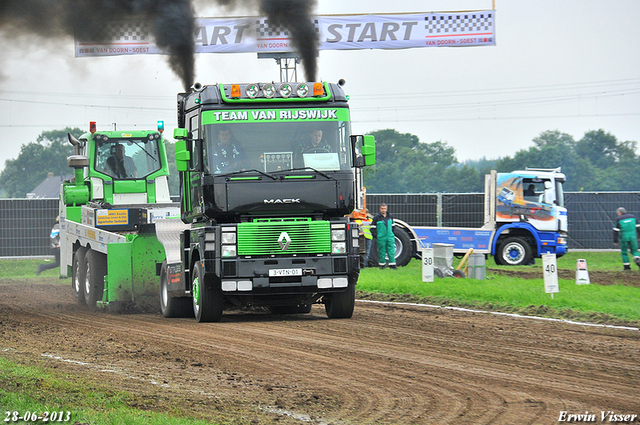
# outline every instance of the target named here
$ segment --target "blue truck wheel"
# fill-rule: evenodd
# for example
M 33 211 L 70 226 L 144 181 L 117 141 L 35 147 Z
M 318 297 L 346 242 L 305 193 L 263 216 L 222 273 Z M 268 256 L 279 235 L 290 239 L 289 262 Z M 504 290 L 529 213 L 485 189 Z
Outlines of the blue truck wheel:
M 496 254 L 496 260 L 499 259 L 501 264 L 514 266 L 517 265 L 527 265 L 531 260 L 531 248 L 527 242 L 523 239 L 518 237 L 512 237 L 504 240 L 500 245 Z

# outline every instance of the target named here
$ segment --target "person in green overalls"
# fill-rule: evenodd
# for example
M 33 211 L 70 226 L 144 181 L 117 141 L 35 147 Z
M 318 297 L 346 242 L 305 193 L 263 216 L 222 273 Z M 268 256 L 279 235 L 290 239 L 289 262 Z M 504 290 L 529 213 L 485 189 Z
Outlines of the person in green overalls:
M 372 232 L 376 238 L 379 256 L 379 267 L 382 268 L 386 267 L 387 255 L 389 260 L 389 267 L 393 269 L 397 269 L 395 255 L 395 239 L 393 231 L 393 216 L 387 212 L 388 208 L 386 204 L 382 203 L 379 208 L 379 213 L 375 215 L 372 221 Z
M 640 267 L 640 255 L 638 251 L 638 233 L 640 226 L 633 215 L 628 213 L 624 207 L 617 208 L 617 216 L 613 234 L 613 241 L 616 246 L 620 240 L 621 255 L 624 267 L 623 271 L 631 270 L 628 251 L 630 251 L 636 264 Z

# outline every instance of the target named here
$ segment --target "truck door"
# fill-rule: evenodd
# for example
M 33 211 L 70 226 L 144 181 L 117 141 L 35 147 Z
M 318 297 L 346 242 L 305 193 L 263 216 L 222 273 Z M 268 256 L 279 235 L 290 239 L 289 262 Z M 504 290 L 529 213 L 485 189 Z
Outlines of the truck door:
M 188 117 L 187 121 L 190 138 L 192 142 L 190 147 L 191 153 L 191 158 L 189 166 L 189 170 L 183 173 L 183 194 L 182 205 L 186 218 L 193 218 L 202 215 L 202 186 L 201 181 L 204 168 L 203 164 L 202 143 L 199 122 L 199 114 L 196 113 Z

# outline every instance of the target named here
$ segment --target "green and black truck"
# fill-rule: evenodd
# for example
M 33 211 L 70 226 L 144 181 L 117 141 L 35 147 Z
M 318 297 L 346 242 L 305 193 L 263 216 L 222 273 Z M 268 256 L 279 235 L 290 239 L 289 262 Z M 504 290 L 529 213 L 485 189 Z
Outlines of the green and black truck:
M 351 135 L 349 103 L 341 82 L 337 84 L 324 82 L 194 85 L 192 92 L 177 94 L 178 128 L 174 130 L 176 163 L 180 179 L 180 210 L 172 204 L 137 200 L 126 207 L 96 200 L 90 195 L 73 204 L 96 217 L 93 223 L 77 223 L 91 228 L 99 216 L 113 214 L 112 210 L 126 210 L 129 218 L 138 217 L 137 222 L 111 231 L 124 237 L 130 246 L 132 277 L 123 283 L 112 279 L 111 243 L 106 243 L 105 257 L 97 271 L 103 278 L 102 297 L 96 302 L 99 307 L 139 301 L 147 291 L 146 277 L 155 278 L 155 291 L 159 287 L 161 312 L 167 317 L 194 315 L 198 321 L 220 321 L 224 308 L 262 306 L 277 314 L 308 313 L 315 302 L 324 304 L 328 318 L 347 318 L 352 316 L 355 302 L 355 287 L 359 274 L 359 230 L 356 223 L 346 216 L 353 211 L 362 191 L 361 168 L 375 163 L 375 142 L 371 136 Z M 69 269 L 75 269 L 73 258 L 89 254 L 80 240 L 70 240 L 69 244 L 76 246 Z M 146 184 L 148 190 L 155 188 L 151 175 L 144 177 L 128 177 L 132 186 Z M 86 281 L 92 267 L 85 259 L 78 267 L 79 281 Z M 91 188 L 91 179 L 86 173 L 80 184 Z M 137 276 L 137 263 L 144 264 L 144 276 Z M 149 239 L 137 249 L 134 242 L 139 238 Z M 113 177 L 114 191 L 119 178 Z M 90 137 L 80 143 L 88 146 Z M 62 200 L 61 205 L 72 205 Z

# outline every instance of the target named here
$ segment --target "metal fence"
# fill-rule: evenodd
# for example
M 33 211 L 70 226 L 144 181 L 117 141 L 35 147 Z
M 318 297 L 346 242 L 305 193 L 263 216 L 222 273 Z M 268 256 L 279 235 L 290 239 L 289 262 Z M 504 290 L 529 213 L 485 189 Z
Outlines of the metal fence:
M 373 194 L 367 193 L 367 207 L 371 213 L 377 212 L 380 204 L 384 202 L 389 206 L 389 210 L 395 218 L 402 220 L 413 226 L 470 227 L 482 227 L 484 219 L 484 193 L 460 194 Z M 623 206 L 640 220 L 640 192 L 565 192 L 565 205 L 568 210 L 569 234 L 568 243 L 570 249 L 612 249 L 612 231 L 617 208 Z
M 0 199 L 0 257 L 10 257 L 33 256 L 51 255 L 50 232 L 58 213 L 58 199 Z
M 468 194 L 367 194 L 367 204 L 370 212 L 375 213 L 382 202 L 388 203 L 389 210 L 396 218 L 415 226 L 474 227 L 481 227 L 483 223 L 484 205 L 484 195 L 480 193 Z M 612 249 L 612 229 L 617 208 L 622 205 L 631 213 L 640 219 L 640 192 L 565 192 L 565 203 L 569 212 L 569 249 Z M 58 199 L 0 199 L 0 257 L 42 256 L 51 254 L 49 235 L 58 213 Z

